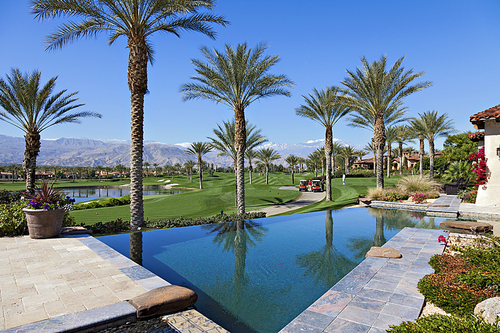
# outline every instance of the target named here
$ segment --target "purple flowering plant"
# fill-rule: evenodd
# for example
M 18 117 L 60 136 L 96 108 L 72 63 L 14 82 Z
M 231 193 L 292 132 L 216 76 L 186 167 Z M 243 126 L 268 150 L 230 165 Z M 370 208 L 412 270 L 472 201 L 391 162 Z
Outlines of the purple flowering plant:
M 30 209 L 35 209 L 54 210 L 62 208 L 69 210 L 71 206 L 75 201 L 75 199 L 73 199 L 68 196 L 65 197 L 63 193 L 58 190 L 54 188 L 54 183 L 50 184 L 50 186 L 48 182 L 43 182 L 40 188 L 35 187 L 35 194 L 28 197 L 29 201 L 26 207 Z

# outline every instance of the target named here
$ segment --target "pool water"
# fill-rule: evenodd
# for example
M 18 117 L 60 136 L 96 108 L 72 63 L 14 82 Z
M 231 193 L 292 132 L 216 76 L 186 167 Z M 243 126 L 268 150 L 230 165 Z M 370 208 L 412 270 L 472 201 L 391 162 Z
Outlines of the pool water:
M 75 202 L 78 203 L 100 198 L 106 198 L 121 197 L 130 194 L 130 187 L 104 186 L 90 186 L 88 187 L 78 187 L 58 188 L 61 192 L 75 199 Z M 163 187 L 155 186 L 148 187 L 144 186 L 143 195 L 156 195 L 163 194 L 167 195 L 172 194 L 177 194 L 181 193 L 181 190 L 175 189 L 168 189 L 168 190 Z
M 446 219 L 425 217 L 420 213 L 406 211 L 359 208 L 346 209 L 208 225 L 150 231 L 140 233 L 100 237 L 99 239 L 124 255 L 131 258 L 170 283 L 187 287 L 195 291 L 199 297 L 196 308 L 204 315 L 231 332 L 277 332 L 304 310 L 362 261 L 370 246 L 381 246 L 405 227 L 439 228 L 439 222 Z

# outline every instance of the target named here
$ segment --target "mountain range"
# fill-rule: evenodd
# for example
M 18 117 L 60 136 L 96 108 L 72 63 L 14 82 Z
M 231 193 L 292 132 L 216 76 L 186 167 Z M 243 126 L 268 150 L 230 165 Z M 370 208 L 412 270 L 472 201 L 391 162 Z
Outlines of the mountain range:
M 37 165 L 42 166 L 107 166 L 111 167 L 121 164 L 130 167 L 130 146 L 128 141 L 122 140 L 100 140 L 84 138 L 60 138 L 58 139 L 42 139 L 40 151 L 37 161 Z M 144 141 L 144 154 L 143 161 L 151 164 L 156 163 L 161 166 L 167 165 L 182 164 L 189 160 L 195 160 L 193 156 L 184 154 L 189 143 L 170 144 L 148 141 Z M 24 156 L 24 138 L 0 135 L 0 165 L 21 164 Z M 282 157 L 275 164 L 285 164 L 284 159 L 291 154 L 302 157 L 307 157 L 311 152 L 324 145 L 324 139 L 312 140 L 302 143 L 292 144 L 268 142 L 261 147 L 270 147 L 278 151 Z M 203 156 L 204 161 L 220 166 L 232 166 L 232 160 L 225 156 L 217 156 L 218 152 L 214 151 Z M 357 149 L 363 148 L 334 138 L 334 141 L 343 145 L 349 144 Z

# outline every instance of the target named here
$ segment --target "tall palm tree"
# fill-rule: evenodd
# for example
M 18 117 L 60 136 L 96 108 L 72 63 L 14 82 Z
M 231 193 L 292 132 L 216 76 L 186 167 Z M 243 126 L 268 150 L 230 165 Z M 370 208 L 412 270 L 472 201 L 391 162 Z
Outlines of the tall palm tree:
M 438 111 L 426 111 L 422 114 L 418 113 L 422 121 L 425 126 L 425 136 L 429 143 L 430 167 L 430 179 L 433 179 L 434 175 L 434 168 L 435 146 L 434 142 L 436 138 L 447 136 L 455 132 L 453 125 L 453 121 L 449 119 L 447 114 L 445 113 L 438 117 Z
M 253 172 L 252 164 L 252 160 L 256 158 L 256 151 L 253 149 L 246 149 L 245 154 L 245 156 L 249 163 L 248 169 L 249 175 L 249 183 L 252 184 L 252 170 Z
M 0 110 L 0 119 L 22 130 L 25 134 L 25 148 L 23 165 L 26 175 L 26 189 L 28 193 L 34 194 L 35 181 L 36 159 L 40 150 L 41 142 L 41 131 L 55 125 L 65 123 L 80 123 L 80 118 L 89 117 L 101 117 L 99 113 L 89 112 L 83 112 L 69 113 L 73 110 L 84 105 L 74 103 L 79 99 L 75 97 L 77 92 L 66 94 L 66 90 L 54 92 L 57 77 L 52 78 L 42 87 L 40 80 L 41 74 L 40 70 L 29 73 L 23 73 L 18 69 L 12 69 L 10 76 L 6 74 L 6 80 L 0 79 L 0 106 L 4 111 Z
M 158 177 L 157 170 L 159 164 L 157 163 L 153 163 L 154 171 L 154 176 L 157 177 Z
M 373 125 L 373 144 L 376 150 L 375 158 L 376 164 L 377 188 L 384 188 L 383 169 L 383 150 L 385 146 L 385 120 L 394 117 L 394 119 L 402 118 L 407 109 L 403 104 L 403 99 L 409 95 L 432 85 L 432 83 L 428 81 L 412 84 L 412 82 L 423 75 L 423 72 L 414 73 L 412 69 L 408 70 L 401 66 L 405 57 L 399 58 L 390 69 L 386 69 L 387 60 L 386 56 L 382 56 L 379 61 L 368 63 L 365 57 L 361 57 L 362 67 L 357 68 L 355 72 L 347 71 L 348 77 L 341 82 L 346 88 L 345 92 L 347 96 L 350 108 L 357 113 L 360 119 L 369 120 Z
M 245 109 L 253 102 L 261 98 L 277 95 L 290 96 L 290 92 L 286 89 L 293 86 L 293 82 L 285 75 L 273 75 L 268 72 L 279 60 L 279 56 L 263 56 L 267 46 L 263 44 L 259 44 L 252 50 L 245 44 L 238 44 L 235 50 L 232 46 L 226 44 L 224 52 L 216 50 L 211 51 L 206 47 L 202 47 L 201 50 L 208 63 L 197 60 L 193 60 L 198 75 L 191 77 L 196 82 L 182 85 L 181 90 L 184 94 L 182 99 L 187 100 L 201 98 L 205 98 L 222 103 L 234 110 L 235 126 L 235 134 L 234 145 L 236 152 L 236 190 L 237 212 L 242 215 L 245 211 L 244 176 L 244 155 L 246 147 L 246 132 Z
M 304 165 L 306 160 L 304 159 L 306 158 L 300 157 L 298 158 L 299 168 L 299 172 L 303 172 L 303 165 Z
M 348 175 L 349 173 L 350 158 L 357 155 L 357 151 L 351 146 L 350 145 L 346 145 L 344 146 L 343 146 L 339 154 L 344 160 L 345 170 L 345 174 Z
M 298 163 L 298 157 L 292 154 L 293 155 L 289 155 L 286 159 L 285 157 L 285 163 L 286 161 L 289 165 L 291 170 L 292 184 L 293 186 L 294 182 L 294 175 L 295 167 Z
M 183 164 L 186 169 L 187 175 L 189 177 L 191 184 L 192 182 L 192 169 L 195 165 L 195 163 L 193 160 L 189 160 Z
M 256 151 L 256 157 L 259 161 L 263 163 L 265 167 L 266 177 L 266 184 L 270 183 L 269 182 L 268 173 L 269 175 L 269 166 L 271 162 L 276 160 L 280 158 L 281 156 L 277 151 L 272 148 L 263 148 Z
M 109 33 L 109 44 L 113 43 L 118 37 L 123 36 L 127 38 L 129 54 L 128 63 L 128 84 L 131 95 L 131 196 L 130 208 L 131 214 L 130 226 L 132 230 L 137 230 L 144 222 L 143 202 L 142 197 L 143 130 L 144 96 L 148 90 L 147 83 L 147 69 L 148 61 L 152 63 L 154 51 L 150 42 L 150 36 L 156 32 L 169 33 L 179 37 L 182 31 L 191 31 L 200 32 L 215 40 L 215 34 L 210 23 L 220 24 L 224 26 L 228 24 L 224 17 L 201 12 L 200 10 L 212 10 L 215 3 L 211 0 L 186 1 L 180 0 L 74 0 L 70 1 L 56 0 L 32 0 L 32 12 L 41 20 L 64 17 L 82 18 L 80 22 L 74 21 L 61 25 L 56 31 L 47 38 L 48 46 L 50 50 L 61 48 L 66 44 L 80 38 L 95 36 L 101 32 Z
M 412 118 L 410 121 L 411 128 L 410 132 L 412 137 L 419 140 L 419 168 L 420 178 L 423 178 L 423 158 L 425 154 L 424 143 L 424 141 L 426 137 L 426 131 L 425 124 L 422 119 L 423 118 Z
M 396 126 L 396 140 L 398 143 L 399 168 L 399 174 L 402 175 L 403 157 L 403 144 L 408 143 L 413 143 L 413 141 L 411 135 L 410 128 L 406 125 L 398 125 L 400 126 Z
M 396 141 L 397 139 L 397 133 L 398 129 L 394 126 L 387 126 L 385 130 L 386 141 L 387 145 L 387 177 L 390 178 L 390 174 L 392 165 L 392 157 L 391 153 L 392 153 L 391 147 L 392 143 Z
M 332 176 L 335 177 L 335 172 L 336 168 L 335 161 L 335 157 L 339 154 L 342 147 L 341 143 L 335 142 L 332 144 L 332 167 L 333 173 L 332 171 Z
M 202 157 L 213 149 L 212 145 L 208 143 L 204 142 L 193 142 L 186 150 L 185 154 L 196 156 L 198 160 L 199 175 L 199 179 L 200 189 L 204 188 L 203 187 L 202 185 L 203 177 L 203 164 Z
M 150 163 L 148 162 L 144 162 L 143 165 L 146 169 L 146 178 L 148 178 L 149 173 L 149 169 Z
M 333 146 L 333 126 L 343 117 L 349 112 L 347 105 L 339 91 L 339 87 L 327 87 L 326 90 L 319 90 L 313 89 L 313 94 L 309 94 L 309 96 L 303 96 L 305 103 L 296 109 L 296 114 L 305 117 L 309 118 L 321 124 L 325 129 L 325 143 L 326 177 L 326 201 L 331 201 L 331 172 L 332 168 L 331 165 Z

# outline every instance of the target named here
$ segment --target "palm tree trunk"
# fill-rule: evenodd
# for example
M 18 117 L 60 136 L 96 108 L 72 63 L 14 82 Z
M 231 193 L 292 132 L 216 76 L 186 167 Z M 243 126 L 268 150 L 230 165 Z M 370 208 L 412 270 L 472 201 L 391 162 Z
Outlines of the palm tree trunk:
M 399 142 L 398 146 L 399 162 L 399 174 L 402 175 L 403 159 L 403 142 Z
M 35 191 L 35 180 L 36 162 L 36 158 L 39 152 L 40 148 L 40 134 L 36 132 L 28 132 L 25 136 L 25 151 L 24 156 L 23 167 L 25 171 L 26 177 L 26 188 L 27 192 L 33 195 Z M 13 173 L 13 180 L 14 178 L 14 171 Z
M 244 181 L 245 177 L 244 170 L 244 155 L 246 147 L 246 126 L 245 122 L 244 109 L 240 108 L 241 109 L 235 109 L 235 139 L 236 161 L 236 198 L 237 214 L 245 214 L 245 204 Z
M 144 96 L 147 90 L 147 64 L 148 60 L 147 53 L 147 48 L 144 40 L 129 40 L 128 46 L 129 50 L 128 69 L 128 84 L 131 95 L 131 175 L 130 208 L 131 215 L 130 226 L 131 230 L 136 230 L 143 225 L 144 220 L 143 201 L 142 169 L 143 163 L 143 144 Z
M 291 166 L 291 171 L 292 185 L 294 185 L 294 168 L 295 167 Z
M 202 161 L 201 157 L 198 157 L 199 173 L 199 185 L 201 190 L 203 188 L 202 184 L 203 176 Z
M 252 184 L 252 169 L 251 160 L 249 160 L 249 165 L 248 169 L 249 173 L 249 183 Z
M 383 150 L 385 146 L 386 139 L 385 132 L 385 128 L 384 121 L 382 117 L 375 119 L 373 143 L 375 150 L 376 148 L 375 159 L 377 184 L 377 188 L 384 188 L 383 163 Z
M 430 179 L 433 179 L 434 177 L 434 160 L 435 154 L 434 141 L 433 139 L 429 139 L 429 146 L 430 164 Z
M 391 143 L 389 142 L 387 142 L 388 148 L 388 152 L 387 169 L 387 178 L 390 178 L 391 164 Z
M 423 178 L 423 165 L 424 147 L 424 139 L 420 139 L 420 149 L 419 153 L 420 169 L 420 178 Z
M 333 145 L 332 144 L 332 136 L 333 136 L 331 127 L 327 126 L 326 128 L 325 139 L 325 144 L 324 149 L 325 147 L 326 169 L 326 201 L 332 201 L 331 194 L 331 165 Z
M 266 164 L 266 184 L 268 184 L 268 177 L 269 169 L 268 164 Z

